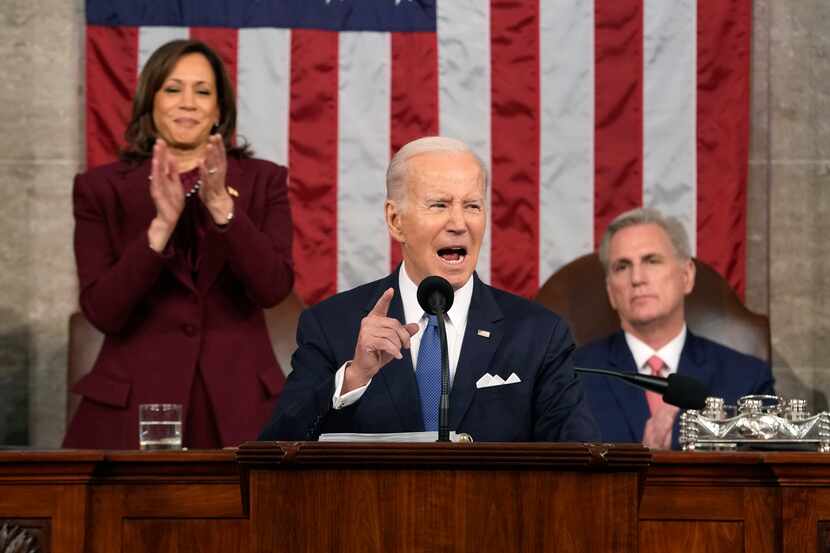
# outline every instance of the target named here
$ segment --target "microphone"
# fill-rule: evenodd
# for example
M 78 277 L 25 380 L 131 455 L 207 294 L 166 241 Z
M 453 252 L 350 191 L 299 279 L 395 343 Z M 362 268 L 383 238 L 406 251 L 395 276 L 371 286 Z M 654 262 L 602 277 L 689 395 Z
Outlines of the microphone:
M 655 376 L 644 375 L 637 373 L 624 373 L 610 370 L 575 367 L 575 372 L 606 375 L 619 378 L 633 385 L 662 395 L 664 402 L 684 409 L 702 409 L 705 405 L 705 400 L 708 395 L 708 388 L 695 378 L 679 374 L 671 374 L 666 378 Z
M 446 313 L 452 306 L 454 299 L 454 290 L 448 281 L 441 277 L 437 276 L 428 276 L 419 284 L 417 292 L 417 298 L 420 305 L 428 314 L 436 315 Z
M 442 359 L 441 372 L 441 395 L 439 409 L 438 442 L 449 442 L 449 424 L 448 420 L 449 404 L 449 364 L 447 339 L 444 315 L 453 304 L 454 296 L 454 290 L 447 280 L 438 276 L 428 276 L 418 285 L 417 296 L 419 304 L 426 313 L 437 316 L 437 324 L 439 331 Z

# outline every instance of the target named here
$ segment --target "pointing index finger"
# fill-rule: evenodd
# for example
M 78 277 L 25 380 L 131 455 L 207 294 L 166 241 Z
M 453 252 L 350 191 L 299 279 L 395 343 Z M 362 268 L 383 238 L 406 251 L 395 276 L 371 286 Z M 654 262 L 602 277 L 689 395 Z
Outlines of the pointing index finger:
M 375 305 L 372 309 L 369 315 L 374 315 L 379 316 L 386 317 L 388 312 L 389 307 L 392 299 L 394 295 L 394 288 L 388 288 L 379 299 Z

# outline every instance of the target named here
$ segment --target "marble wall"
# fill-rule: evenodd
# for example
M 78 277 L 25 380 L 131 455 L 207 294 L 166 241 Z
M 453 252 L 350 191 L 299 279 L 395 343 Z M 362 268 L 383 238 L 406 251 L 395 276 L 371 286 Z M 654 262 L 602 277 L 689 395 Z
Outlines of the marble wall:
M 745 300 L 747 307 L 759 313 L 769 314 L 769 276 L 768 265 L 769 261 L 768 236 L 769 212 L 769 90 L 768 82 L 769 74 L 769 9 L 767 3 L 775 0 L 754 0 L 753 11 L 753 21 L 751 83 L 751 115 L 747 210 L 747 280 Z
M 769 211 L 769 311 L 771 318 L 775 370 L 783 391 L 812 390 L 812 399 L 821 407 L 827 408 L 827 399 L 830 394 L 830 268 L 830 119 L 823 116 L 830 111 L 830 3 L 823 0 L 802 0 L 795 2 L 766 1 L 764 9 L 768 12 L 767 87 L 767 147 Z
M 83 164 L 82 64 L 83 60 L 83 0 L 3 0 L 0 9 L 0 128 L 0 245 L 0 445 L 27 444 L 43 447 L 59 445 L 65 423 L 65 368 L 68 314 L 76 308 L 76 284 L 71 246 L 71 179 Z M 782 394 L 810 399 L 826 409 L 830 378 L 830 265 L 830 123 L 821 116 L 830 103 L 830 3 L 820 0 L 754 0 L 752 83 L 752 136 L 750 153 L 747 305 L 771 316 L 775 372 Z
M 77 288 L 71 244 L 71 179 L 80 168 L 84 151 L 81 103 L 83 0 L 4 0 L 0 5 L 0 126 L 0 235 L 4 237 L 0 246 L 0 423 L 0 444 L 31 444 L 49 447 L 60 443 L 64 425 L 67 318 L 76 305 Z

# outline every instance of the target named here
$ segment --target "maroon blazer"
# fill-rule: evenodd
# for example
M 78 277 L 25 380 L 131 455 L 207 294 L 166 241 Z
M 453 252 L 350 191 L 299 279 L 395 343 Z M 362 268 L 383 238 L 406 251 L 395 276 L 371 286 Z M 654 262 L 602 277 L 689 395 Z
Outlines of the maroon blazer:
M 76 177 L 74 185 L 75 250 L 79 279 L 81 309 L 92 324 L 107 335 L 93 369 L 71 389 L 84 397 L 68 428 L 63 447 L 127 449 L 138 448 L 138 405 L 144 403 L 181 403 L 186 414 L 197 367 L 202 376 L 223 445 L 228 446 L 254 439 L 268 418 L 285 381 L 271 346 L 262 310 L 286 298 L 293 285 L 291 250 L 292 229 L 287 192 L 287 169 L 259 159 L 228 159 L 227 184 L 239 193 L 234 199 L 234 217 L 224 229 L 214 225 L 208 217 L 200 240 L 198 272 L 195 281 L 187 256 L 169 247 L 162 256 L 150 249 L 146 231 L 156 212 L 148 190 L 149 160 L 137 166 L 116 163 L 100 167 Z M 175 233 L 183 232 L 181 220 Z

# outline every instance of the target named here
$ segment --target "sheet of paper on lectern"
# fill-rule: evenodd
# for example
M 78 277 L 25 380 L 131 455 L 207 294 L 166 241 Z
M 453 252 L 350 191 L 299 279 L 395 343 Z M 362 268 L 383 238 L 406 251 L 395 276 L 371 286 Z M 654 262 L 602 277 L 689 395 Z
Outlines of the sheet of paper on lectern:
M 319 441 L 332 442 L 372 442 L 395 443 L 421 443 L 436 442 L 438 439 L 438 431 L 429 431 L 427 432 L 376 433 L 332 433 L 320 435 Z M 451 430 L 449 437 L 451 442 L 459 442 L 457 433 Z

